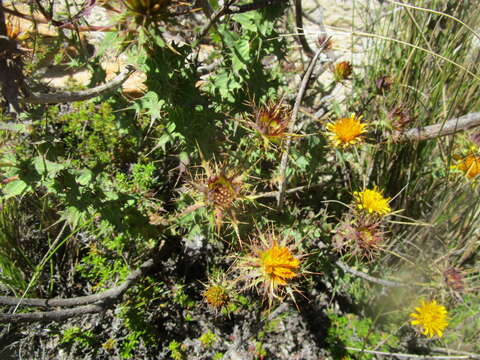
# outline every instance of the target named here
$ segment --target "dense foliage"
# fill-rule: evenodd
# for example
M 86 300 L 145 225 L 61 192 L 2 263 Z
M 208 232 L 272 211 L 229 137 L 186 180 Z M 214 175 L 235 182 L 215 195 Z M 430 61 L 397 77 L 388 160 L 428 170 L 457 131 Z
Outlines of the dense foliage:
M 475 0 L 417 1 L 416 6 L 389 1 L 364 9 L 355 7 L 350 28 L 327 27 L 305 12 L 305 19 L 316 31 L 303 31 L 297 17 L 303 18 L 300 1 L 238 2 L 156 0 L 121 0 L 77 2 L 32 1 L 1 2 L 0 32 L 15 49 L 1 48 L 0 66 L 16 76 L 13 84 L 6 75 L 0 76 L 3 92 L 0 129 L 0 279 L 2 295 L 19 298 L 74 298 L 95 294 L 129 283 L 120 295 L 99 310 L 68 316 L 56 322 L 2 321 L 0 338 L 5 356 L 28 358 L 259 359 L 374 359 L 383 353 L 447 354 L 480 352 L 478 337 L 480 327 L 478 286 L 479 266 L 478 247 L 480 143 L 475 129 L 446 136 L 440 132 L 428 139 L 404 136 L 409 130 L 442 123 L 480 110 L 479 34 L 474 28 L 480 19 L 480 6 Z M 30 100 L 32 93 L 81 92 L 110 81 L 109 63 L 136 68 L 134 90 L 116 89 L 82 101 L 39 104 Z M 87 83 L 67 82 L 58 90 L 44 80 L 51 69 L 73 72 L 87 69 L 92 75 Z M 4 315 L 59 311 L 56 306 L 15 306 L 0 298 Z M 89 13 L 107 14 L 110 26 L 88 24 Z M 52 23 L 55 36 L 43 34 L 43 23 Z M 130 284 L 130 278 L 146 264 L 150 265 Z M 350 44 L 341 44 L 342 32 L 350 35 Z M 38 25 L 28 30 L 21 17 Z

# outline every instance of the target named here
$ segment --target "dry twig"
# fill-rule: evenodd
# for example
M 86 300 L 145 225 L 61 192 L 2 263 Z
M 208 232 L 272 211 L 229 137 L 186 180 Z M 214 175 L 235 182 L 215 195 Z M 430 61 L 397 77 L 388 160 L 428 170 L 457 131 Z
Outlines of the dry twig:
M 388 280 L 380 279 L 367 274 L 360 271 L 355 270 L 351 268 L 342 262 L 341 261 L 337 261 L 336 263 L 343 271 L 347 272 L 364 279 L 371 282 L 384 286 L 389 287 L 409 287 L 413 285 Z
M 418 141 L 432 139 L 453 134 L 480 126 L 480 111 L 475 113 L 472 113 L 440 123 L 423 127 L 410 129 L 402 131 L 396 131 L 391 135 L 395 141 Z
M 76 316 L 92 313 L 96 313 L 104 311 L 113 304 L 121 299 L 124 293 L 132 286 L 143 276 L 154 267 L 155 263 L 153 259 L 149 259 L 142 264 L 138 269 L 130 273 L 123 283 L 118 286 L 99 294 L 87 296 L 65 299 L 31 299 L 11 297 L 0 297 L 0 304 L 18 306 L 16 305 L 47 307 L 58 306 L 75 306 L 71 309 L 35 312 L 31 313 L 9 314 L 0 314 L 0 323 L 13 323 L 24 322 L 47 321 L 61 321 Z
M 300 106 L 302 100 L 305 93 L 308 82 L 313 71 L 313 69 L 320 55 L 323 50 L 323 47 L 320 48 L 310 62 L 306 72 L 302 80 L 296 99 L 288 126 L 287 132 L 291 134 L 293 131 Z M 291 143 L 291 135 L 286 140 L 283 154 L 281 160 L 279 171 L 280 180 L 277 199 L 277 206 L 280 210 L 282 208 L 284 200 L 286 183 L 286 170 L 288 162 L 288 156 Z
M 345 347 L 346 350 L 354 351 L 377 355 L 391 359 L 410 359 L 433 360 L 439 360 L 462 359 L 479 359 L 471 355 L 464 355 L 442 356 L 428 356 L 412 354 L 400 353 L 393 353 L 381 351 L 369 350 L 352 347 Z
M 303 28 L 303 16 L 302 5 L 301 0 L 296 0 L 294 1 L 295 9 L 295 14 L 296 30 L 298 34 L 298 40 L 300 43 L 305 53 L 310 57 L 311 57 L 315 54 L 309 45 L 306 39 Z
M 77 101 L 87 100 L 113 91 L 122 85 L 136 69 L 131 65 L 127 65 L 121 72 L 120 74 L 110 81 L 102 85 L 86 90 L 75 92 L 61 92 L 44 94 L 40 93 L 34 93 L 27 97 L 22 99 L 21 102 L 35 104 L 46 104 L 65 103 Z

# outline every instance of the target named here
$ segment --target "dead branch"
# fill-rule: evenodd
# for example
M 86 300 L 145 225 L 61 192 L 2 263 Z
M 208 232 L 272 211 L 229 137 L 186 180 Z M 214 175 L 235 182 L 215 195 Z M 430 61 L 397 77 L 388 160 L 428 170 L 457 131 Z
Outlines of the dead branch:
M 79 32 L 98 31 L 102 31 L 106 32 L 110 31 L 114 31 L 117 29 L 113 26 L 96 26 L 92 25 L 88 26 L 78 26 L 71 24 L 66 24 L 62 26 L 63 29 L 74 30 L 78 30 Z M 27 15 L 15 10 L 2 6 L 0 7 L 4 12 L 31 22 L 41 24 L 49 24 L 49 20 L 45 19 Z
M 104 311 L 113 304 L 119 301 L 127 290 L 149 271 L 153 268 L 156 263 L 153 259 L 149 259 L 142 264 L 138 269 L 130 273 L 122 284 L 99 294 L 66 299 L 28 299 L 13 297 L 0 297 L 0 304 L 16 306 L 18 305 L 46 307 L 61 306 L 75 306 L 71 309 L 17 314 L 0 314 L 0 323 L 13 323 L 24 322 L 47 321 L 61 321 L 71 317 L 92 313 L 96 313 Z
M 73 317 L 87 314 L 103 312 L 108 308 L 107 302 L 101 302 L 103 303 L 81 306 L 70 309 L 41 312 L 26 313 L 14 314 L 0 314 L 0 323 L 9 323 L 11 324 L 23 322 L 34 322 L 38 321 L 47 322 L 54 321 L 59 322 L 67 319 Z
M 309 45 L 306 39 L 303 28 L 303 21 L 302 0 L 296 0 L 294 1 L 295 9 L 295 16 L 296 30 L 298 34 L 298 40 L 300 43 L 305 53 L 310 57 L 311 57 L 315 54 Z
M 311 60 L 304 76 L 301 83 L 292 112 L 288 127 L 287 133 L 293 133 L 293 131 L 300 106 L 302 100 L 305 93 L 308 82 L 313 71 L 313 69 L 324 47 L 320 47 Z M 278 192 L 277 197 L 277 206 L 280 210 L 283 205 L 285 195 L 286 179 L 286 170 L 288 162 L 288 155 L 291 143 L 291 138 L 290 136 L 286 139 L 284 151 L 282 156 L 280 165 L 279 169 L 280 179 Z
M 339 267 L 344 271 L 352 274 L 356 276 L 377 284 L 388 287 L 409 287 L 413 285 L 388 280 L 380 279 L 367 274 L 360 271 L 355 270 L 340 261 L 337 261 L 336 264 Z
M 127 65 L 124 70 L 112 80 L 102 85 L 86 90 L 75 92 L 63 92 L 43 94 L 41 93 L 34 93 L 25 98 L 21 99 L 21 102 L 33 104 L 46 104 L 65 103 L 77 101 L 87 100 L 95 97 L 100 96 L 115 90 L 123 84 L 136 69 L 131 65 Z
M 456 118 L 451 119 L 442 123 L 400 131 L 395 131 L 392 135 L 393 141 L 418 141 L 432 139 L 453 134 L 480 126 L 480 111 L 475 113 L 472 113 Z
M 349 347 L 345 347 L 346 350 L 361 352 L 362 353 L 373 354 L 386 357 L 392 359 L 412 359 L 433 360 L 437 360 L 460 359 L 478 359 L 470 355 L 441 356 L 435 356 L 421 355 L 401 353 L 393 353 L 381 351 L 361 349 L 362 348 Z

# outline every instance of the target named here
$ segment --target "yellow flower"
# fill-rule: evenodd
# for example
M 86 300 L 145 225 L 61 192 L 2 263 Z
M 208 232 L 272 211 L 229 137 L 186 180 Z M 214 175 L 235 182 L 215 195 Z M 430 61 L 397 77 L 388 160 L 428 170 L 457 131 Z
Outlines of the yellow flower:
M 345 148 L 360 142 L 364 139 L 362 135 L 366 132 L 366 124 L 361 123 L 361 116 L 357 117 L 353 114 L 348 118 L 342 118 L 330 123 L 326 125 L 328 132 L 328 136 L 331 142 L 334 147 L 341 147 Z
M 369 213 L 374 213 L 380 215 L 386 215 L 390 213 L 391 209 L 388 203 L 389 203 L 390 198 L 384 198 L 381 191 L 378 190 L 376 186 L 372 189 L 366 189 L 361 192 L 354 192 L 354 196 L 357 207 L 362 210 L 366 211 Z
M 452 167 L 454 168 L 463 171 L 466 177 L 470 179 L 472 179 L 476 177 L 476 176 L 480 174 L 480 156 L 476 156 L 475 154 L 470 154 L 465 157 L 460 160 L 459 160 L 457 164 Z
M 435 335 L 442 337 L 443 335 L 443 330 L 447 327 L 448 323 L 447 318 L 447 312 L 446 308 L 442 305 L 437 304 L 435 300 L 428 302 L 422 300 L 421 307 L 415 307 L 416 313 L 411 313 L 409 317 L 412 317 L 411 324 L 422 328 L 422 333 L 427 336 L 432 337 Z
M 299 260 L 295 258 L 287 247 L 283 246 L 278 246 L 275 242 L 272 247 L 266 250 L 259 252 L 259 263 L 265 277 L 271 284 L 274 288 L 280 285 L 286 285 L 288 280 L 294 278 L 297 274 L 296 272 L 299 267 Z
M 295 301 L 294 296 L 294 292 L 299 292 L 298 287 L 294 280 L 298 277 L 304 275 L 305 271 L 302 268 L 302 255 L 295 254 L 295 244 L 288 245 L 291 238 L 284 237 L 280 238 L 271 229 L 266 232 L 262 233 L 252 240 L 249 253 L 238 257 L 234 268 L 239 274 L 237 281 L 244 284 L 244 290 L 255 288 L 264 298 L 268 300 L 269 305 L 272 305 L 274 299 L 283 300 L 287 294 Z

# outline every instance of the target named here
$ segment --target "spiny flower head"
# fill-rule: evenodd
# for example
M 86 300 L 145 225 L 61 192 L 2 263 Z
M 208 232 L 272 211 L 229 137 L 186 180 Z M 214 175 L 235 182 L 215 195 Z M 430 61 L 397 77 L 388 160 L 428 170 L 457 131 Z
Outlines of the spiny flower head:
M 296 289 L 293 281 L 302 273 L 301 266 L 301 256 L 296 256 L 294 247 L 287 245 L 287 238 L 278 239 L 276 235 L 271 230 L 264 234 L 260 233 L 252 246 L 248 255 L 239 257 L 236 266 L 241 275 L 238 281 L 244 281 L 246 289 L 251 288 L 255 288 L 267 298 L 270 305 L 274 298 L 283 299 L 283 294 L 287 293 L 293 297 L 293 293 Z
M 7 34 L 8 38 L 14 40 L 19 39 L 21 39 L 25 36 L 21 36 L 23 32 L 22 32 L 19 19 L 13 16 L 8 15 L 6 18 L 6 26 Z
M 467 178 L 472 179 L 476 177 L 480 174 L 480 156 L 472 153 L 458 160 L 456 164 L 452 167 L 463 172 Z
M 235 210 L 239 201 L 246 200 L 243 195 L 246 185 L 243 181 L 245 174 L 240 174 L 232 170 L 227 170 L 227 165 L 213 161 L 206 161 L 201 153 L 203 171 L 197 173 L 186 186 L 186 192 L 191 194 L 192 197 L 196 198 L 196 202 L 183 211 L 179 216 L 183 216 L 192 212 L 200 208 L 207 208 L 213 212 L 213 221 L 217 229 L 220 230 L 226 214 L 236 232 L 238 231 Z
M 343 253 L 348 253 L 354 255 L 358 255 L 367 260 L 372 260 L 380 251 L 385 239 L 385 233 L 383 230 L 381 221 L 363 216 L 354 216 L 349 213 L 343 221 L 339 223 L 335 231 L 335 235 L 333 237 L 333 244 L 336 251 Z
M 334 147 L 339 147 L 346 148 L 357 143 L 361 142 L 363 139 L 363 135 L 366 131 L 367 125 L 361 122 L 361 116 L 357 117 L 353 113 L 351 117 L 345 118 L 341 118 L 335 121 L 331 122 L 326 125 L 327 133 L 328 138 L 329 137 L 330 141 Z
M 465 285 L 464 284 L 464 274 L 461 270 L 457 268 L 452 267 L 447 269 L 446 269 L 443 273 L 445 284 L 450 288 L 455 291 L 460 291 L 464 290 Z
M 230 207 L 234 201 L 238 198 L 242 183 L 236 177 L 232 176 L 228 177 L 223 173 L 210 177 L 207 181 L 207 185 L 204 191 L 207 201 L 211 203 L 215 207 L 225 209 Z
M 300 261 L 294 257 L 291 251 L 285 246 L 280 246 L 275 243 L 269 248 L 258 252 L 259 264 L 265 278 L 275 286 L 286 285 L 288 281 L 296 276 Z
M 209 285 L 202 294 L 205 300 L 213 309 L 218 310 L 228 305 L 230 298 L 228 292 L 226 288 L 220 285 Z
M 390 198 L 385 198 L 381 190 L 380 192 L 376 186 L 372 189 L 366 189 L 360 192 L 354 192 L 354 197 L 357 208 L 369 214 L 374 214 L 382 216 L 389 214 L 391 210 L 389 203 Z
M 447 316 L 448 314 L 445 306 L 438 304 L 435 300 L 431 301 L 426 301 L 422 300 L 420 306 L 415 308 L 416 312 L 410 314 L 410 317 L 414 320 L 411 320 L 411 324 L 420 328 L 423 334 L 431 338 L 435 335 L 442 337 L 444 329 L 448 326 Z
M 344 62 L 337 63 L 334 68 L 333 72 L 335 80 L 339 82 L 345 80 L 349 79 L 352 73 L 353 68 L 352 67 L 351 63 L 347 61 L 342 61 Z
M 252 107 L 253 112 L 244 123 L 246 127 L 254 130 L 263 140 L 263 147 L 268 148 L 271 143 L 278 145 L 287 135 L 287 130 L 291 115 L 290 107 L 283 103 L 282 99 L 275 101 L 270 99 L 265 105 L 257 106 L 253 101 L 248 104 Z

